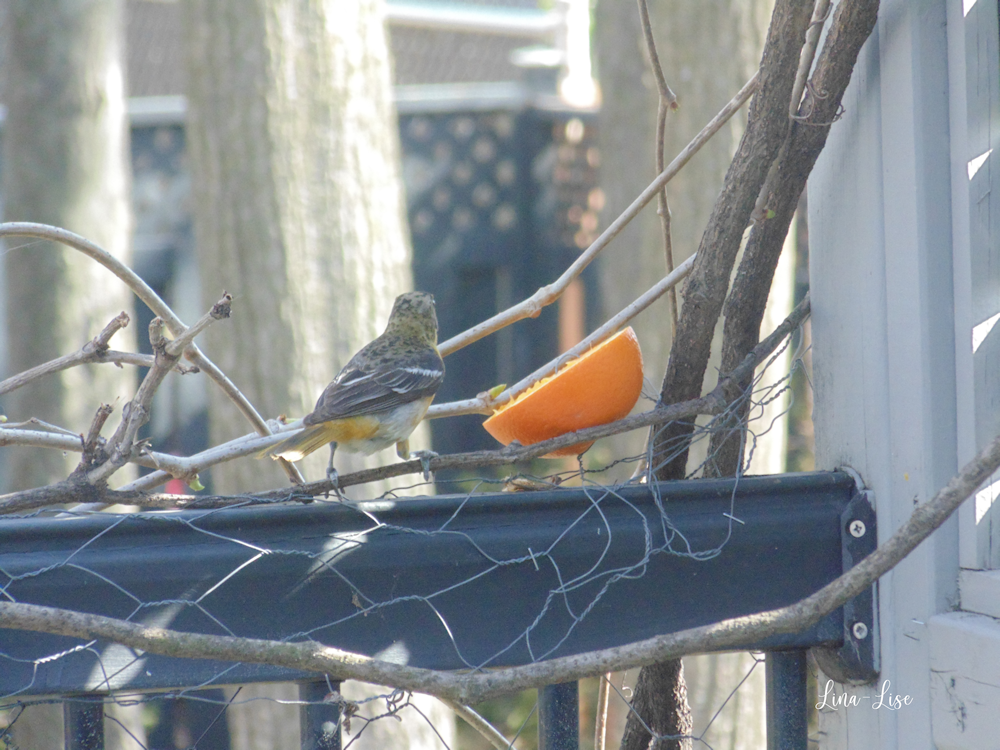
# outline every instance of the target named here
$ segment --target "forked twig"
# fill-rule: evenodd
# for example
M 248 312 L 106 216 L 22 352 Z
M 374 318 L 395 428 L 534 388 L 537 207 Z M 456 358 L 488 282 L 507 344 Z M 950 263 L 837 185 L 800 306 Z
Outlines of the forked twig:
M 30 237 L 58 242 L 83 253 L 109 270 L 130 288 L 156 316 L 160 317 L 174 336 L 181 336 L 188 328 L 146 282 L 121 261 L 86 238 L 64 229 L 43 224 L 28 222 L 9 222 L 0 224 L 0 237 Z M 259 434 L 270 434 L 267 424 L 246 397 L 218 367 L 202 353 L 196 344 L 191 343 L 183 355 L 212 379 L 236 405 Z M 280 463 L 293 482 L 305 481 L 298 469 L 281 458 Z
M 666 119 L 669 111 L 677 108 L 677 97 L 666 82 L 656 47 L 649 15 L 647 0 L 638 0 L 640 19 L 650 63 L 659 91 L 655 149 L 656 169 L 659 174 L 664 168 Z M 665 184 L 658 195 L 658 214 L 660 218 L 664 244 L 667 273 L 673 271 L 675 267 L 671 233 L 671 219 L 666 186 Z M 678 309 L 676 289 L 672 288 L 668 294 L 671 319 L 671 334 L 672 340 L 676 332 L 678 317 Z

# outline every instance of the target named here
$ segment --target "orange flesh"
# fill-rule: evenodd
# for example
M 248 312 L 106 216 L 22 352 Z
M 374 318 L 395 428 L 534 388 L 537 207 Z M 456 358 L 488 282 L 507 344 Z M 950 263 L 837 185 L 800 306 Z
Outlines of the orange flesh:
M 553 375 L 542 380 L 501 408 L 482 424 L 498 441 L 506 445 L 515 440 L 525 446 L 580 429 L 607 423 L 624 417 L 632 410 L 640 395 L 643 383 L 641 354 L 633 329 L 627 328 L 564 366 Z M 576 456 L 588 449 L 594 442 L 590 441 L 556 450 L 544 457 Z

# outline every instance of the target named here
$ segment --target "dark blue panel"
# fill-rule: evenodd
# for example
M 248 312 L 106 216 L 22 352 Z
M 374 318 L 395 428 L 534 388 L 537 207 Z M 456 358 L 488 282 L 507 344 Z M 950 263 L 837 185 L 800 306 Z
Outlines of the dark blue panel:
M 288 640 L 314 639 L 336 647 L 426 667 L 451 668 L 512 665 L 619 645 L 660 634 L 793 603 L 842 573 L 841 516 L 855 491 L 851 478 L 834 472 L 805 475 L 665 483 L 651 487 L 570 489 L 541 493 L 453 496 L 345 505 L 339 503 L 79 518 L 4 520 L 0 525 L 0 585 L 14 600 L 97 613 L 180 630 Z M 198 684 L 207 680 L 230 683 L 286 678 L 294 674 L 268 667 L 173 660 L 101 645 L 37 665 L 32 663 L 80 644 L 72 639 L 4 630 L 0 636 L 0 695 L 21 690 L 31 694 L 99 689 L 106 675 L 113 686 L 146 689 Z M 808 632 L 771 639 L 759 647 L 839 646 L 843 639 L 842 612 L 835 612 Z

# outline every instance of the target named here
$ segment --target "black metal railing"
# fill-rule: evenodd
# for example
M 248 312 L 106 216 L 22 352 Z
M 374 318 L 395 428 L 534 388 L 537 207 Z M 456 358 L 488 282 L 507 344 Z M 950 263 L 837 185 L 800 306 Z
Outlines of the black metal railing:
M 872 507 L 848 475 L 835 472 L 515 493 L 175 512 L 0 520 L 0 592 L 12 600 L 99 614 L 182 631 L 283 640 L 315 640 L 353 652 L 435 669 L 476 669 L 517 665 L 622 645 L 660 634 L 791 604 L 836 578 L 876 546 Z M 339 748 L 338 706 L 323 702 L 332 684 L 312 674 L 268 666 L 170 658 L 66 638 L 22 631 L 2 631 L 0 696 L 99 696 L 118 691 L 137 693 L 239 683 L 293 681 L 301 685 L 303 748 Z M 856 678 L 874 677 L 873 592 L 867 592 L 803 632 L 771 638 L 751 647 L 768 652 L 769 746 L 776 748 L 805 747 L 805 649 L 818 648 Z M 540 748 L 577 748 L 577 685 L 563 684 L 542 689 L 539 702 Z M 67 749 L 102 748 L 99 702 L 66 702 Z

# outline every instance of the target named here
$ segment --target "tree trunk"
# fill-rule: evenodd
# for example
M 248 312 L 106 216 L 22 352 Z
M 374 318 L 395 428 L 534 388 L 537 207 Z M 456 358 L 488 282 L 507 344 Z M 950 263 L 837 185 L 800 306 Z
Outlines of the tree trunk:
M 125 263 L 131 262 L 130 174 L 123 74 L 123 9 L 121 0 L 10 0 L 4 20 L 4 99 L 8 111 L 3 127 L 3 198 L 4 221 L 31 221 L 63 227 L 88 238 Z M 8 240 L 4 261 L 7 334 L 7 371 L 13 374 L 80 348 L 122 310 L 132 313 L 131 293 L 105 269 L 74 250 L 49 242 Z M 132 397 L 137 381 L 136 371 L 105 365 L 91 365 L 68 369 L 10 393 L 3 407 L 11 422 L 35 417 L 84 434 L 102 401 L 120 407 Z M 78 462 L 78 455 L 28 448 L 8 448 L 0 492 L 40 486 L 66 477 Z M 21 747 L 56 747 L 62 745 L 62 707 L 33 706 L 16 721 L 12 736 Z M 106 746 L 115 750 L 146 741 L 138 706 L 107 706 L 123 724 L 109 724 Z M 127 329 L 116 334 L 112 344 L 115 349 L 134 350 L 134 331 Z M 133 737 L 116 728 L 128 725 Z M 128 479 L 128 468 L 116 476 Z
M 300 417 L 312 409 L 319 394 L 355 351 L 382 332 L 395 296 L 411 287 L 410 256 L 399 173 L 397 122 L 391 100 L 388 55 L 380 3 L 374 0 L 328 5 L 283 0 L 227 1 L 191 0 L 186 5 L 189 52 L 188 101 L 196 234 L 206 307 L 226 289 L 235 296 L 233 318 L 206 335 L 209 352 L 266 417 Z M 216 490 L 229 492 L 278 486 L 289 482 L 273 461 L 229 463 L 212 471 Z M 213 444 L 248 432 L 246 422 L 219 392 L 212 391 L 210 405 Z M 318 454 L 300 465 L 311 479 L 322 478 L 326 457 Z M 336 459 L 341 473 L 366 464 L 344 453 Z
M 206 306 L 226 289 L 234 295 L 233 318 L 207 333 L 207 350 L 266 417 L 299 417 L 311 410 L 320 392 L 354 353 L 383 330 L 395 296 L 411 287 L 410 253 L 399 169 L 397 121 L 391 99 L 390 70 L 381 1 L 371 0 L 321 4 L 290 0 L 188 0 L 185 9 L 189 49 L 188 102 L 196 233 Z M 293 687 L 259 685 L 247 687 L 227 713 L 234 749 L 247 750 L 263 739 L 273 749 L 299 747 L 297 707 L 254 698 L 296 697 Z M 230 493 L 289 483 L 273 462 L 247 460 L 216 468 L 211 476 L 215 491 Z M 383 718 L 365 731 L 365 738 L 383 733 L 374 747 L 421 748 L 414 722 L 427 725 L 414 711 L 404 711 L 405 723 Z M 209 395 L 213 444 L 248 432 L 246 422 L 219 392 Z M 366 461 L 341 452 L 336 465 L 341 473 L 392 459 L 387 451 Z M 445 738 L 453 736 L 454 717 L 436 701 L 428 716 Z M 300 465 L 309 479 L 322 478 L 327 455 L 321 451 Z
M 678 0 L 649 0 L 651 22 L 666 80 L 678 96 L 678 109 L 668 113 L 665 135 L 665 159 L 667 164 L 732 97 L 758 67 L 771 3 L 766 0 L 710 0 L 694 3 Z M 655 178 L 655 131 L 658 95 L 647 57 L 635 0 L 600 0 L 595 23 L 595 52 L 603 102 L 600 115 L 601 185 L 606 195 L 605 222 L 616 216 Z M 734 117 L 668 185 L 674 260 L 678 265 L 695 251 L 743 131 L 744 117 Z M 650 206 L 625 229 L 614 245 L 598 263 L 605 318 L 616 313 L 666 274 L 664 243 L 655 206 Z M 668 302 L 665 296 L 632 323 L 642 346 L 645 374 L 651 383 L 661 382 L 672 342 Z M 635 455 L 642 451 L 646 436 L 638 431 L 623 437 L 615 455 Z M 716 342 L 713 361 L 719 361 Z
M 3 209 L 5 221 L 31 221 L 55 225 L 85 236 L 129 264 L 131 223 L 122 55 L 123 20 L 121 0 L 12 0 L 7 6 L 4 28 L 6 53 L 4 99 L 8 111 L 3 128 Z M 106 270 L 73 250 L 47 242 L 9 240 L 4 258 L 6 285 L 7 373 L 15 373 L 75 350 L 94 337 L 119 311 L 132 311 L 131 293 Z M 101 401 L 120 406 L 131 398 L 137 380 L 135 370 L 92 364 L 52 375 L 11 393 L 2 406 L 11 422 L 35 417 L 85 434 Z M 38 486 L 66 477 L 76 464 L 79 456 L 28 448 L 7 448 L 2 492 Z M 134 340 L 129 329 L 116 334 L 112 347 L 129 350 Z
M 650 0 L 650 16 L 658 53 L 668 83 L 678 96 L 679 109 L 668 113 L 664 154 L 668 163 L 726 103 L 758 67 L 771 3 L 761 0 L 750 3 L 727 0 L 693 3 L 670 0 Z M 606 218 L 616 217 L 655 176 L 655 128 L 658 94 L 645 49 L 635 0 L 603 0 L 598 4 L 595 37 L 598 72 L 603 96 L 600 124 L 602 164 L 601 184 L 607 195 Z M 652 676 L 656 687 L 632 705 L 643 716 L 658 703 L 658 709 L 649 715 L 657 732 L 671 736 L 702 731 L 720 705 L 724 681 L 735 686 L 728 678 L 747 667 L 748 657 L 735 654 L 699 657 L 682 672 L 679 661 L 666 663 L 643 675 L 643 685 Z M 743 118 L 734 117 L 668 186 L 675 266 L 695 251 L 743 132 Z M 616 249 L 599 262 L 606 317 L 621 309 L 667 272 L 660 221 L 652 207 L 625 229 Z M 664 297 L 633 323 L 642 346 L 646 378 L 655 383 L 662 379 L 672 343 L 668 302 Z M 743 730 L 739 739 L 715 735 L 716 747 L 753 747 L 759 731 L 748 732 L 747 713 L 762 713 L 763 681 L 755 680 L 743 688 L 741 704 L 729 703 L 726 710 L 737 714 Z M 622 748 L 646 748 L 651 737 L 634 718 L 628 725 Z M 647 436 L 638 432 L 618 438 L 617 455 L 635 455 L 641 452 Z M 696 450 L 688 465 L 698 466 L 705 456 Z M 686 693 L 690 712 L 676 700 Z M 718 341 L 714 342 L 712 361 L 718 362 Z M 689 690 L 682 683 L 687 674 Z

